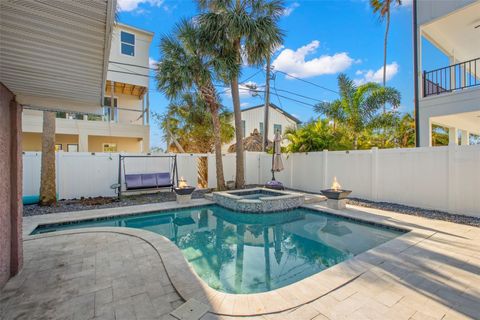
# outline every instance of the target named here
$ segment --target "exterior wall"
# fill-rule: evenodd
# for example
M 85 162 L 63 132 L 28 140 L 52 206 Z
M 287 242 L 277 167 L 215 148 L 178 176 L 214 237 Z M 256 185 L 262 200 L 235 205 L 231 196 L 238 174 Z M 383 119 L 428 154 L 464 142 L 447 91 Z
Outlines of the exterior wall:
M 0 82 L 0 182 L 0 289 L 4 285 L 9 278 L 19 272 L 22 266 L 23 257 L 22 246 L 22 212 L 23 212 L 21 199 L 22 191 L 22 166 L 21 143 L 21 108 L 15 101 L 14 95 Z
M 89 150 L 89 141 L 91 136 L 98 136 L 107 137 L 112 139 L 123 138 L 129 138 L 143 141 L 143 150 L 138 142 L 136 150 L 128 147 L 128 151 L 133 152 L 149 152 L 149 142 L 150 130 L 149 126 L 125 123 L 118 123 L 99 121 L 76 120 L 66 119 L 62 119 L 56 118 L 56 132 L 58 137 L 62 137 L 62 135 L 73 135 L 78 137 L 79 151 L 86 152 L 100 152 L 100 150 Z M 40 111 L 30 110 L 26 110 L 22 120 L 24 133 L 36 133 L 41 134 L 42 130 L 43 113 Z M 38 145 L 38 138 L 33 135 L 26 135 L 28 140 L 24 151 L 38 151 L 42 150 L 33 148 Z
M 242 120 L 245 120 L 245 136 L 248 137 L 256 128 L 260 133 L 260 122 L 263 123 L 264 121 L 264 109 L 265 108 L 261 107 L 248 110 L 242 111 Z M 286 129 L 290 127 L 297 128 L 297 123 L 290 118 L 281 113 L 276 109 L 270 107 L 269 112 L 269 120 L 268 139 L 272 141 L 274 137 L 274 125 L 279 123 L 282 127 L 282 136 Z M 231 144 L 235 143 L 235 137 L 231 141 L 223 146 L 224 152 L 226 151 Z M 284 141 L 281 143 L 284 145 L 288 142 Z M 232 125 L 234 125 L 233 120 L 232 121 Z
M 418 25 L 426 24 L 465 6 L 473 3 L 478 0 L 444 0 L 440 1 L 436 0 L 417 0 L 417 13 Z
M 88 148 L 89 152 L 103 152 L 103 143 L 113 143 L 117 144 L 117 152 L 140 152 L 142 148 L 142 140 L 137 138 L 114 137 L 110 136 L 88 136 Z
M 22 132 L 22 143 L 23 151 L 30 152 L 37 152 L 41 151 L 42 147 L 42 137 L 41 133 Z M 78 135 L 56 134 L 55 137 L 55 144 L 62 144 L 62 150 L 67 152 L 68 144 L 79 144 L 79 139 Z
M 109 65 L 109 70 L 107 75 L 107 79 L 112 81 L 138 85 L 148 88 L 149 82 L 148 73 L 149 75 L 149 70 L 144 68 L 149 67 L 149 48 L 153 37 L 153 33 L 118 23 L 115 27 L 112 35 L 112 39 L 110 55 L 109 61 L 117 62 L 130 65 L 126 65 L 111 63 Z M 122 30 L 135 35 L 135 55 L 131 56 L 125 55 L 121 53 L 121 45 L 120 38 Z M 141 75 L 130 74 L 132 73 L 141 74 Z M 114 70 L 119 72 L 110 71 Z

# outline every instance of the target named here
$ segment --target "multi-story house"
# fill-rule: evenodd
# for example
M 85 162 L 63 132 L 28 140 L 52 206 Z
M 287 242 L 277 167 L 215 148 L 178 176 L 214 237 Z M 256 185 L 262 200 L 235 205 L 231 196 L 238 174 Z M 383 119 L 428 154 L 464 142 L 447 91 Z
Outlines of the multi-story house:
M 57 112 L 56 127 L 56 149 L 69 152 L 148 152 L 150 136 L 149 119 L 149 49 L 154 33 L 117 22 L 113 31 L 108 64 L 107 80 L 105 86 L 105 95 L 103 111 L 102 115 L 61 112 Z M 42 111 L 33 109 L 25 109 L 23 113 L 23 151 L 41 151 L 42 117 Z
M 432 146 L 432 126 L 436 125 L 449 129 L 449 144 L 458 144 L 467 145 L 472 138 L 480 136 L 480 0 L 455 0 L 427 1 L 415 0 L 414 5 L 414 27 L 416 31 L 414 43 L 415 58 L 414 65 L 416 77 L 416 92 L 417 138 L 420 146 Z
M 287 128 L 292 128 L 296 129 L 301 122 L 299 119 L 272 103 L 271 102 L 269 110 L 269 117 L 268 140 L 273 141 L 275 133 L 279 132 L 282 136 Z M 243 136 L 247 137 L 253 133 L 256 129 L 262 136 L 264 132 L 264 104 L 246 108 L 241 111 L 242 117 L 242 122 Z M 225 151 L 231 144 L 235 143 L 235 137 L 232 141 L 224 146 Z M 234 125 L 233 120 L 232 121 L 232 125 Z

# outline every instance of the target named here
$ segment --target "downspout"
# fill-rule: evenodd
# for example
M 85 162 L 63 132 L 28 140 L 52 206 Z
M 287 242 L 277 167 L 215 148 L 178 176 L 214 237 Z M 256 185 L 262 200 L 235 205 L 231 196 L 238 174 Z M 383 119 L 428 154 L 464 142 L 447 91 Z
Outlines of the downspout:
M 418 34 L 417 11 L 417 0 L 413 0 L 413 8 L 412 12 L 413 16 L 413 48 L 414 54 L 413 58 L 414 66 L 414 98 L 415 134 L 416 147 L 420 147 L 420 124 L 419 117 L 419 95 L 418 72 Z

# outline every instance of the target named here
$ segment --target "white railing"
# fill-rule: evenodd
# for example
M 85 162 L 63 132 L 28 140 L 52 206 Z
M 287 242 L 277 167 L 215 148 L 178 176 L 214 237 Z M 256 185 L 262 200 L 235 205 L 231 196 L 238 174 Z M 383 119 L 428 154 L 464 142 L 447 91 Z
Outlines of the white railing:
M 284 155 L 284 171 L 275 174 L 277 180 L 282 181 L 286 187 L 312 192 L 316 192 L 329 187 L 335 176 L 344 188 L 353 190 L 352 196 L 377 201 L 384 201 L 480 217 L 480 145 L 474 146 L 457 146 L 405 149 L 398 149 L 350 151 L 329 151 Z M 58 198 L 65 199 L 99 196 L 114 196 L 116 192 L 109 187 L 118 180 L 118 154 L 95 153 L 61 153 L 57 154 L 57 182 Z M 195 185 L 198 179 L 197 165 L 199 157 L 208 157 L 208 187 L 212 188 L 216 187 L 215 158 L 213 154 L 178 154 L 178 172 L 191 184 Z M 245 176 L 247 184 L 262 184 L 271 179 L 271 155 L 255 152 L 247 152 L 245 158 Z M 34 197 L 38 195 L 40 180 L 40 153 L 24 153 L 24 196 Z M 168 163 L 157 163 L 153 158 L 130 163 L 126 170 L 133 173 L 142 173 L 168 171 Z M 223 158 L 225 180 L 235 180 L 235 154 L 227 154 Z

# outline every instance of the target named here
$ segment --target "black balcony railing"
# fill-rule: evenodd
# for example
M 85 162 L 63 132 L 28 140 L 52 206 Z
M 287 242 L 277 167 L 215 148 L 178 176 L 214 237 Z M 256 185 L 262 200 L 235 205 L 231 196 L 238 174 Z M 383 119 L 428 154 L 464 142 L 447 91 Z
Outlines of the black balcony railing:
M 480 85 L 480 58 L 476 58 L 471 60 L 452 65 L 423 73 L 423 95 L 424 97 L 441 94 L 446 92 L 450 92 Z

